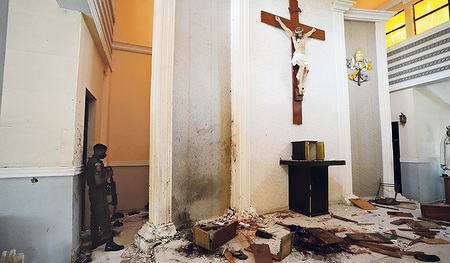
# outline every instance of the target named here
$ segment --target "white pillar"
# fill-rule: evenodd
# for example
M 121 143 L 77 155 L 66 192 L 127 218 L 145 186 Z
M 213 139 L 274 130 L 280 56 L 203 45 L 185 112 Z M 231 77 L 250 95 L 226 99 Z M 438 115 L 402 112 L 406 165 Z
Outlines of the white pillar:
M 243 209 L 250 206 L 250 195 L 251 189 L 250 185 L 249 130 L 248 124 L 249 114 L 247 97 L 249 86 L 249 1 L 245 0 L 231 0 L 231 30 L 231 92 L 232 135 L 231 191 L 231 206 L 239 209 Z
M 176 232 L 175 226 L 172 222 L 172 106 L 173 78 L 174 46 L 175 4 L 176 0 L 154 0 L 154 7 L 153 44 L 152 53 L 152 69 L 150 115 L 150 128 L 149 199 L 149 220 L 139 231 L 135 236 L 135 245 L 139 247 L 144 253 L 149 253 L 161 237 L 173 236 Z
M 352 178 L 351 140 L 350 114 L 349 103 L 349 91 L 347 77 L 347 73 L 345 65 L 346 57 L 345 36 L 344 17 L 344 13 L 348 11 L 356 2 L 345 0 L 337 0 L 333 2 L 333 35 L 335 51 L 335 55 L 334 59 L 335 63 L 335 72 L 336 84 L 338 88 L 336 101 L 338 101 L 339 119 L 338 133 L 339 135 L 339 143 L 340 159 L 344 159 L 346 162 L 346 166 L 333 168 L 339 171 L 339 178 L 341 179 L 342 191 L 342 198 L 348 203 L 349 203 L 348 199 L 357 198 L 357 196 L 353 195 Z
M 391 117 L 390 98 L 388 77 L 386 37 L 385 24 L 391 17 L 390 15 L 385 21 L 378 21 L 375 23 L 376 45 L 376 51 L 377 61 L 379 66 L 377 70 L 380 114 L 380 118 L 382 149 L 383 173 L 383 183 L 394 183 L 394 175 L 393 152 L 392 136 Z M 384 188 L 384 197 L 389 196 L 393 197 L 395 193 L 392 188 Z

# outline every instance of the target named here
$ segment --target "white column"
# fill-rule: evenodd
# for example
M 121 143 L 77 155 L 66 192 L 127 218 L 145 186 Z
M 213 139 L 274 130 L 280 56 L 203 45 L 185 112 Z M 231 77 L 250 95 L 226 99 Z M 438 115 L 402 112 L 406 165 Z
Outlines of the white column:
M 149 253 L 160 238 L 174 235 L 176 231 L 174 224 L 172 222 L 172 106 L 173 78 L 174 46 L 175 4 L 176 0 L 155 0 L 154 5 L 153 43 L 150 115 L 150 161 L 149 168 L 150 172 L 149 187 L 149 220 L 139 231 L 135 236 L 135 245 L 139 247 L 144 253 Z
M 393 152 L 392 136 L 391 117 L 390 98 L 388 77 L 386 37 L 385 24 L 390 18 L 390 16 L 385 21 L 375 22 L 376 46 L 376 53 L 378 65 L 377 74 L 378 81 L 379 103 L 381 133 L 383 172 L 383 183 L 394 183 L 394 175 Z M 383 188 L 385 197 L 389 196 L 393 197 L 395 193 L 392 188 Z
M 232 142 L 231 187 L 231 206 L 239 209 L 243 209 L 250 206 L 250 195 L 251 189 L 250 185 L 249 130 L 248 119 L 249 119 L 247 95 L 249 87 L 249 0 L 231 0 L 231 26 L 230 30 L 231 36 L 231 94 L 232 128 Z
M 383 183 L 394 183 L 393 153 L 392 142 L 391 119 L 390 101 L 388 75 L 388 73 L 385 28 L 385 23 L 396 13 L 391 11 L 368 10 L 358 9 L 353 9 L 345 14 L 345 19 L 354 21 L 371 22 L 375 22 L 375 36 L 377 69 L 378 92 L 379 98 L 380 127 L 381 137 L 383 175 L 382 177 Z M 382 190 L 385 197 L 389 196 L 393 197 L 395 193 L 393 187 L 387 187 Z
M 335 63 L 335 74 L 337 89 L 337 96 L 339 116 L 339 124 L 338 129 L 340 158 L 346 160 L 346 166 L 333 168 L 339 171 L 339 178 L 341 179 L 342 191 L 342 198 L 348 203 L 349 203 L 348 199 L 357 198 L 357 196 L 353 195 L 352 178 L 351 140 L 350 114 L 349 103 L 349 93 L 346 68 L 345 66 L 346 56 L 345 37 L 344 14 L 356 3 L 352 1 L 342 0 L 337 0 L 333 2 L 333 35 L 335 51 L 335 55 L 334 59 Z

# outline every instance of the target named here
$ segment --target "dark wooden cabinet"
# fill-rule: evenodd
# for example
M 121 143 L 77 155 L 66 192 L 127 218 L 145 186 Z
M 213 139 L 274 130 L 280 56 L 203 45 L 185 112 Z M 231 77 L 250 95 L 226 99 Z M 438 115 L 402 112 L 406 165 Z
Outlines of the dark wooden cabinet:
M 345 165 L 345 160 L 334 160 L 330 161 L 324 160 L 280 160 L 280 165 L 289 165 L 289 209 L 301 213 L 308 216 L 316 216 L 326 214 L 328 214 L 328 167 L 332 165 Z

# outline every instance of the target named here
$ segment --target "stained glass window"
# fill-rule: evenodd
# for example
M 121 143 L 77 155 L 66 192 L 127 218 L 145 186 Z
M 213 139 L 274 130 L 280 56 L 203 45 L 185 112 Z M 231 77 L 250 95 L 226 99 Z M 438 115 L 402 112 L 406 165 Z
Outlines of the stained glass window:
M 449 21 L 450 16 L 449 9 L 449 0 L 422 0 L 412 5 L 413 6 L 414 22 L 415 34 L 418 34 L 430 29 L 447 21 Z
M 388 47 L 395 44 L 400 42 L 406 39 L 405 15 L 405 11 L 401 10 L 395 15 L 385 24 L 386 32 L 386 37 L 387 47 Z

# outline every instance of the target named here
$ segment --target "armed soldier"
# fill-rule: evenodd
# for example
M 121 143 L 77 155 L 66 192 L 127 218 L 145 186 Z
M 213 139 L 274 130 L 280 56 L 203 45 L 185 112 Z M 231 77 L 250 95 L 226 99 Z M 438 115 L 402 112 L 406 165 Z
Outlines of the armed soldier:
M 113 236 L 111 228 L 111 223 L 106 191 L 107 179 L 114 175 L 112 170 L 107 171 L 102 160 L 106 157 L 107 146 L 101 144 L 97 144 L 93 147 L 94 151 L 93 156 L 89 160 L 86 166 L 85 173 L 86 171 L 86 180 L 89 187 L 89 198 L 91 206 L 91 236 L 92 244 L 91 248 L 94 249 L 106 242 L 105 251 L 117 251 L 123 249 L 125 246 L 116 244 L 113 240 Z M 102 237 L 99 236 L 99 226 L 102 231 Z

